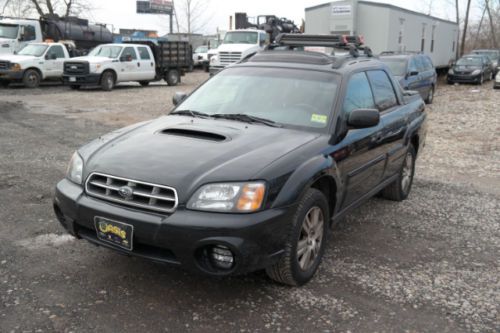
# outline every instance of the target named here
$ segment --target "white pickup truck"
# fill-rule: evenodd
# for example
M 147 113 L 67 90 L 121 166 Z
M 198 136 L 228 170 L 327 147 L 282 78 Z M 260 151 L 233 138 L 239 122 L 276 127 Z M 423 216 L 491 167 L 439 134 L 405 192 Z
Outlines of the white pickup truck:
M 0 55 L 0 85 L 7 86 L 13 82 L 22 82 L 26 88 L 37 88 L 42 80 L 62 80 L 64 61 L 70 58 L 66 46 L 60 43 L 29 43 L 16 54 L 8 54 Z
M 217 50 L 217 54 L 210 58 L 210 76 L 215 74 L 227 66 L 235 63 L 254 53 L 261 51 L 269 44 L 270 40 L 269 34 L 262 30 L 248 29 L 243 29 L 239 30 L 235 30 L 227 32 L 221 45 L 218 46 Z
M 112 90 L 118 83 L 134 81 L 146 86 L 152 81 L 157 81 L 163 79 L 171 86 L 177 85 L 180 81 L 180 77 L 188 67 L 192 67 L 192 51 L 190 45 L 186 42 L 145 42 L 143 43 L 105 44 L 97 47 L 84 57 L 77 57 L 65 62 L 63 79 L 64 83 L 74 89 L 78 89 L 82 86 L 99 86 L 106 91 Z

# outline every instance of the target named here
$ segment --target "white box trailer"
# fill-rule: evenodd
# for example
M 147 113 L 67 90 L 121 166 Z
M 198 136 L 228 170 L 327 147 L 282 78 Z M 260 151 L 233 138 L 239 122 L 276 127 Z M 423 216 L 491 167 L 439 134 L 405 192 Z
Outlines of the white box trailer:
M 377 54 L 386 51 L 413 51 L 422 52 L 430 56 L 436 68 L 448 68 L 456 58 L 456 52 L 459 29 L 457 22 L 449 21 L 387 4 L 354 0 L 347 0 L 343 1 L 336 1 L 311 7 L 305 9 L 305 34 L 339 34 L 362 35 L 367 45 Z

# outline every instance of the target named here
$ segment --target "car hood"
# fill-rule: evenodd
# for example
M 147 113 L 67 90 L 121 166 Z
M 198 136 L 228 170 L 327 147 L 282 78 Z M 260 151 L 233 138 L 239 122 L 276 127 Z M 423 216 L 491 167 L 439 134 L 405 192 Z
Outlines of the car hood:
M 483 69 L 479 66 L 467 66 L 457 65 L 453 67 L 454 72 L 455 71 L 464 72 L 472 72 L 479 69 L 479 70 Z
M 8 61 L 14 63 L 18 63 L 26 61 L 31 61 L 37 58 L 38 57 L 33 56 L 29 56 L 19 55 L 9 54 L 11 55 L 1 55 L 0 57 L 0 61 Z
M 95 172 L 152 183 L 171 186 L 177 189 L 180 201 L 187 200 L 187 196 L 204 183 L 252 180 L 257 173 L 274 161 L 318 137 L 320 134 L 308 132 L 219 119 L 202 119 L 183 116 L 167 116 L 135 128 L 108 141 L 87 156 L 83 154 L 85 161 L 85 177 Z
M 107 62 L 111 62 L 117 59 L 113 59 L 106 57 L 97 57 L 85 56 L 81 56 L 83 57 L 79 57 L 71 58 L 70 61 L 84 61 L 88 62 L 92 64 L 97 64 L 97 63 L 101 64 Z

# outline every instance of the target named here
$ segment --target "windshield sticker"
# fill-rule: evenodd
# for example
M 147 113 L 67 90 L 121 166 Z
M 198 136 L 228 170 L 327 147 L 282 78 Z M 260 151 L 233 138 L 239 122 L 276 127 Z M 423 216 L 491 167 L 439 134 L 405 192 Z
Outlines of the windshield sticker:
M 327 122 L 327 116 L 325 115 L 316 114 L 312 114 L 311 118 L 311 122 L 319 123 L 324 124 L 328 123 Z

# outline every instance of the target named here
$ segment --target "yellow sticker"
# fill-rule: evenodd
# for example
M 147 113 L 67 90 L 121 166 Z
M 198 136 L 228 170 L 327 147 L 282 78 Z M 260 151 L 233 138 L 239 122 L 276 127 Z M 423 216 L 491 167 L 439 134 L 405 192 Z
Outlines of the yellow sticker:
M 311 122 L 321 123 L 322 124 L 326 124 L 327 122 L 327 116 L 325 115 L 316 114 L 312 114 L 311 118 Z

